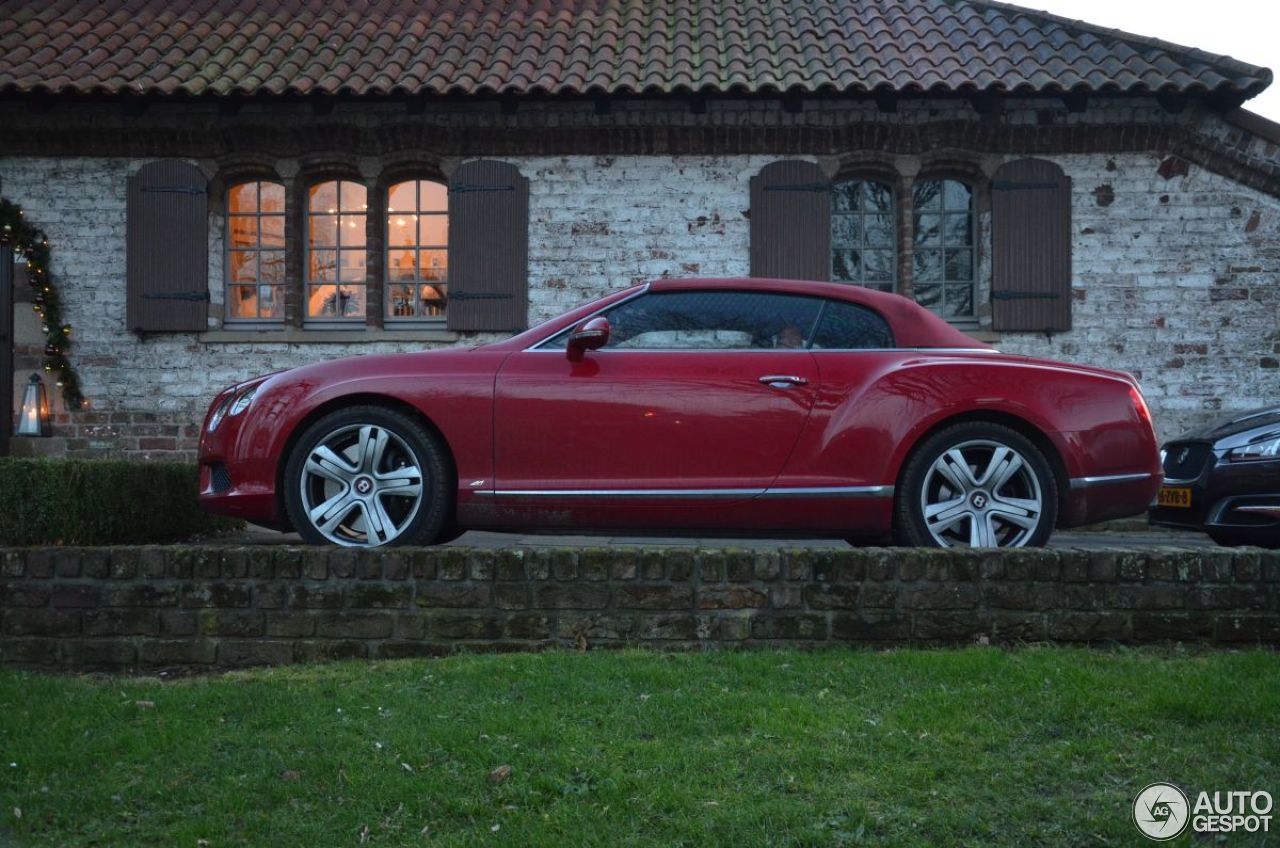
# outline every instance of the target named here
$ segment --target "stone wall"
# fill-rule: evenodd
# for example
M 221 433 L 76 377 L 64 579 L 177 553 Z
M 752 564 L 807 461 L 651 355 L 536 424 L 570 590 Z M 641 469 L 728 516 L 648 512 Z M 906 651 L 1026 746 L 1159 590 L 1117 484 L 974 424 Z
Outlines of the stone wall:
M 8 665 L 71 670 L 210 669 L 352 657 L 432 656 L 463 650 L 530 650 L 551 647 L 602 648 L 635 645 L 663 648 L 722 648 L 840 643 L 895 645 L 959 644 L 980 641 L 1144 642 L 1172 640 L 1222 644 L 1280 644 L 1280 551 L 1167 549 L 1136 551 L 1025 550 L 999 553 L 869 549 L 834 552 L 800 551 L 570 549 L 349 551 L 314 548 L 153 548 L 0 550 L 0 660 Z
M 1146 101 L 1093 105 L 1084 113 L 1069 113 L 1060 101 L 1044 100 L 984 118 L 957 102 L 904 102 L 894 114 L 859 103 L 812 103 L 794 115 L 769 102 L 714 102 L 700 115 L 679 104 L 630 102 L 598 116 L 589 104 L 546 105 L 503 116 L 486 107 L 459 105 L 412 120 L 437 145 L 420 155 L 446 171 L 463 159 L 451 149 L 473 138 L 488 139 L 491 154 L 515 163 L 530 180 L 530 321 L 536 322 L 612 289 L 657 276 L 742 276 L 749 271 L 749 179 L 765 164 L 779 158 L 814 158 L 832 173 L 866 159 L 912 172 L 934 161 L 962 161 L 989 176 L 1003 162 L 1028 154 L 1054 160 L 1073 178 L 1074 330 L 1049 339 L 1037 334 L 990 336 L 1003 350 L 1113 366 L 1140 375 L 1162 438 L 1274 397 L 1280 378 L 1280 200 L 1256 187 L 1274 184 L 1274 147 L 1210 113 L 1168 114 Z M 392 143 L 405 129 L 403 108 L 343 106 L 322 119 L 302 105 L 289 115 L 298 132 L 285 137 L 258 106 L 222 116 L 211 106 L 153 107 L 140 119 L 100 106 L 89 134 L 95 151 L 135 151 L 131 156 L 75 155 L 77 111 L 68 107 L 39 115 L 0 103 L 0 117 L 16 128 L 0 145 L 0 190 L 48 232 L 77 348 L 73 356 L 92 406 L 83 413 L 59 417 L 54 440 L 19 442 L 19 449 L 89 456 L 192 457 L 205 404 L 219 388 L 249 376 L 331 357 L 482 341 L 486 337 L 431 332 L 220 333 L 223 245 L 219 198 L 211 198 L 210 265 L 211 333 L 136 338 L 124 329 L 125 179 L 151 158 L 184 150 L 212 176 L 251 153 L 289 174 L 302 167 L 296 138 L 314 138 L 326 161 L 345 161 L 372 176 L 409 155 Z M 40 334 L 29 306 L 18 308 L 21 376 L 40 366 Z M 982 215 L 979 302 L 990 283 L 989 214 Z M 217 157 L 210 134 L 194 130 L 216 120 L 223 137 L 248 146 Z M 1169 152 L 1196 147 L 1202 165 Z M 579 150 L 595 145 L 602 153 L 547 153 L 543 148 Z

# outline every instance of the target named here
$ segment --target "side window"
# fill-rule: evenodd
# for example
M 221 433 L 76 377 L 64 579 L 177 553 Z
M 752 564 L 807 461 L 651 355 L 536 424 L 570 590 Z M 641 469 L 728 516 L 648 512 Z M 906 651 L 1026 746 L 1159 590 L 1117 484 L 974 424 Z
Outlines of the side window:
M 606 313 L 611 325 L 609 349 L 684 350 L 730 350 L 741 349 L 804 348 L 821 306 L 821 299 L 765 292 L 692 291 L 647 294 L 614 307 Z M 547 347 L 563 346 L 568 334 L 566 330 L 548 342 Z
M 855 283 L 889 293 L 896 289 L 896 213 L 892 188 L 888 184 L 873 180 L 849 179 L 835 182 L 832 186 L 832 205 L 831 216 L 832 238 L 831 281 Z
M 425 180 L 414 180 L 395 184 L 388 190 L 386 231 L 387 251 L 387 285 L 385 302 L 388 320 L 442 318 L 445 314 L 448 274 L 448 189 L 444 183 Z
M 362 184 L 344 180 L 323 182 L 310 187 L 307 212 L 306 317 L 308 321 L 363 321 L 366 311 L 367 262 L 366 240 L 367 190 Z
M 285 190 L 282 184 L 264 181 L 253 181 L 234 185 L 229 188 L 226 210 L 228 241 L 226 269 L 227 321 L 282 320 L 284 316 L 285 252 Z
M 812 349 L 882 349 L 895 347 L 891 331 L 886 321 L 874 311 L 858 305 L 845 302 L 828 301 L 814 336 Z

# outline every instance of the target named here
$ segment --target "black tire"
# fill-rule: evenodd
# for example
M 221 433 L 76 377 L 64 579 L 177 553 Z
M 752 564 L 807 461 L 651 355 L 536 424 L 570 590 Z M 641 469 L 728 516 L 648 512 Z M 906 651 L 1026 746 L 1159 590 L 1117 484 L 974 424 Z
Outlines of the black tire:
M 981 458 L 983 450 L 992 450 L 991 457 L 995 458 L 995 450 L 987 444 L 1011 449 L 1022 461 L 1021 469 L 999 490 L 1007 496 L 1011 492 L 1028 501 L 1037 496 L 1040 503 L 1039 516 L 1032 517 L 1029 511 L 1021 519 L 1033 524 L 1028 528 L 1019 528 L 998 515 L 1003 529 L 993 534 L 998 547 L 1015 546 L 1038 547 L 1046 543 L 1056 523 L 1058 508 L 1058 486 L 1051 467 L 1040 450 L 1028 438 L 1008 427 L 990 422 L 965 422 L 946 427 L 930 436 L 914 449 L 901 471 L 895 491 L 894 532 L 899 544 L 922 547 L 969 547 L 969 541 L 949 536 L 962 533 L 957 529 L 946 529 L 939 534 L 948 539 L 948 544 L 939 541 L 925 523 L 923 500 L 926 486 L 945 485 L 945 477 L 930 473 L 937 461 L 953 449 L 961 449 Z M 995 511 L 997 507 L 982 487 L 978 485 L 967 504 Z M 971 528 L 973 519 L 965 518 L 963 526 Z M 961 491 L 948 492 L 959 501 Z
M 1280 548 L 1280 534 L 1275 531 L 1225 530 L 1216 530 L 1208 530 L 1208 535 L 1217 545 L 1226 547 L 1255 546 L 1272 549 Z
M 327 414 L 310 425 L 296 442 L 287 460 L 283 478 L 285 507 L 295 529 L 307 544 L 347 544 L 354 547 L 373 547 L 381 545 L 434 545 L 453 523 L 453 477 L 447 449 L 438 437 L 410 414 L 381 406 L 361 405 L 349 407 Z M 393 446 L 402 454 L 402 463 L 412 462 L 421 474 L 421 497 L 412 516 L 389 541 L 369 545 L 368 538 L 373 532 L 366 532 L 363 543 L 357 537 L 345 542 L 329 538 L 312 522 L 303 501 L 303 471 L 309 457 L 326 438 L 342 431 L 368 425 L 381 428 L 400 441 Z

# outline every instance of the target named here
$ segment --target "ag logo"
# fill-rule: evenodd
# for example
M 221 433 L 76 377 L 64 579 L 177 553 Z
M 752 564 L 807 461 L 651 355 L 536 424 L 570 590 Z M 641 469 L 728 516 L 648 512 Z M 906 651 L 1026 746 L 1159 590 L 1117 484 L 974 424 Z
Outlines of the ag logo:
M 1186 829 L 1189 819 L 1189 804 L 1186 796 L 1178 787 L 1165 783 L 1153 783 L 1142 790 L 1134 800 L 1132 814 L 1134 823 L 1142 834 L 1155 841 L 1166 841 L 1176 838 Z

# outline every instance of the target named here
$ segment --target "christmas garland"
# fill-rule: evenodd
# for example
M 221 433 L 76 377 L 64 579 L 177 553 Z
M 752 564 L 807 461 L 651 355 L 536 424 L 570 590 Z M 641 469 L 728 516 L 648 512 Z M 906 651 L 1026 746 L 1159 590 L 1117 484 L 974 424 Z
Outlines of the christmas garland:
M 78 376 L 67 357 L 71 347 L 71 327 L 63 322 L 59 295 L 49 274 L 50 249 L 46 234 L 26 221 L 19 206 L 0 197 L 0 239 L 8 240 L 13 250 L 25 257 L 29 283 L 33 291 L 34 310 L 42 317 L 46 343 L 44 349 L 44 370 L 56 375 L 57 386 L 61 389 L 65 405 L 70 410 L 80 409 L 86 402 L 81 391 Z

